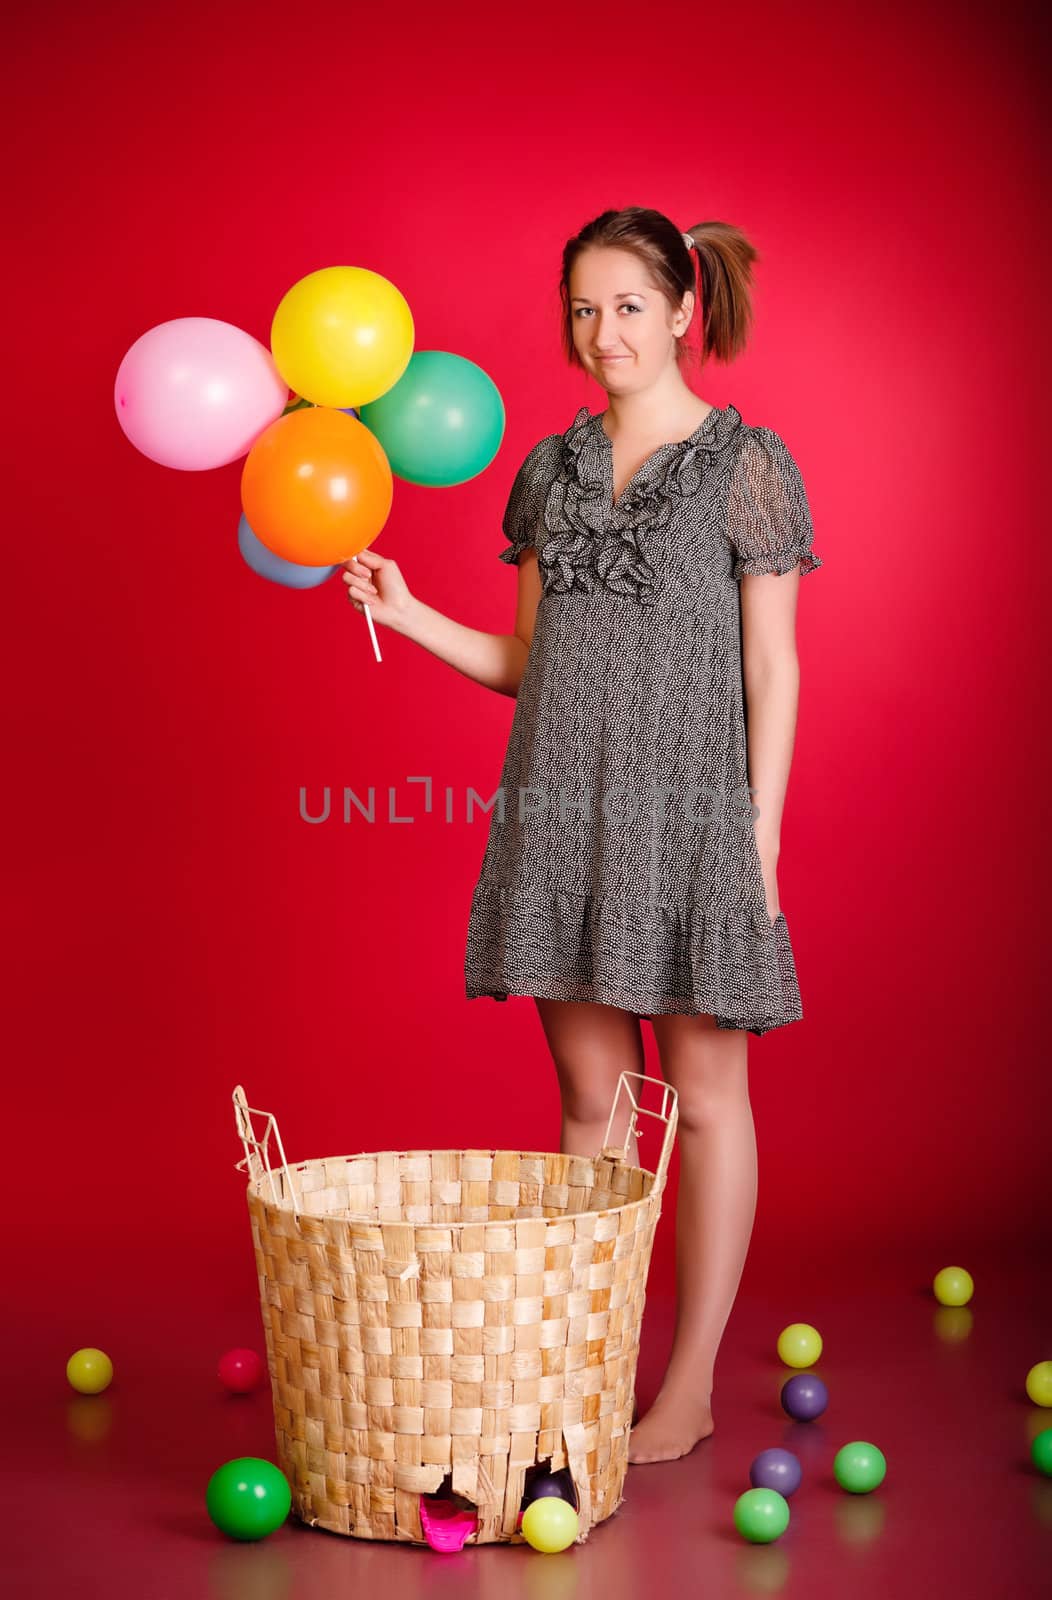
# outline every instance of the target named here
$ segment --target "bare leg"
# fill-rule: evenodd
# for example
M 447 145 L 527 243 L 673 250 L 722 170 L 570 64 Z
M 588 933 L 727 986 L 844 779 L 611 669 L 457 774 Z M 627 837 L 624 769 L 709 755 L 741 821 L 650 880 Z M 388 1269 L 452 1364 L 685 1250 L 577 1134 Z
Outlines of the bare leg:
M 711 1016 L 655 1015 L 652 1020 L 664 1075 L 679 1095 L 680 1171 L 676 1221 L 677 1302 L 675 1334 L 668 1368 L 656 1399 L 630 1437 L 629 1460 L 635 1463 L 674 1459 L 689 1452 L 699 1440 L 712 1433 L 711 1395 L 716 1354 L 740 1283 L 752 1231 L 757 1201 L 757 1149 L 748 1088 L 746 1030 L 720 1030 Z
M 560 1001 L 537 997 L 535 1001 L 557 1072 L 562 1100 L 561 1151 L 568 1154 L 595 1155 L 601 1150 L 621 1071 L 643 1072 L 645 1060 L 639 1018 L 617 1007 L 589 1002 Z M 631 1107 L 622 1095 L 623 1106 L 611 1131 L 611 1142 L 623 1143 Z M 632 1138 L 627 1155 L 632 1165 L 638 1162 L 638 1141 Z

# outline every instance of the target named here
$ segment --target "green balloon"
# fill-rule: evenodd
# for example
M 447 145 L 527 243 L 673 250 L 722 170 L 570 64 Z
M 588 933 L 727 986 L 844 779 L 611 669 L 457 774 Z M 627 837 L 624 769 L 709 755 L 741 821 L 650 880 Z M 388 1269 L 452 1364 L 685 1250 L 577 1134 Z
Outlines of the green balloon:
M 886 1459 L 879 1448 L 867 1441 L 853 1441 L 843 1446 L 836 1454 L 833 1465 L 834 1475 L 840 1487 L 853 1493 L 868 1493 L 880 1485 L 886 1475 Z
M 756 1543 L 766 1543 L 775 1540 L 785 1532 L 790 1520 L 790 1509 L 787 1501 L 778 1491 L 762 1488 L 753 1488 L 740 1495 L 734 1506 L 734 1521 L 736 1529 L 746 1540 Z
M 484 370 L 466 358 L 444 351 L 415 351 L 403 375 L 384 395 L 360 408 L 360 420 L 374 434 L 386 454 L 394 475 L 408 482 L 431 487 L 446 487 L 466 482 L 488 468 L 499 448 L 505 432 L 505 409 L 499 390 Z
M 235 1539 L 243 1541 L 258 1540 L 270 1534 L 286 1520 L 291 1506 L 291 1492 L 289 1482 L 279 1468 L 268 1460 L 251 1456 L 229 1460 L 213 1474 L 206 1489 L 206 1505 L 210 1518 L 219 1529 Z
M 1038 1433 L 1033 1440 L 1031 1447 L 1031 1459 L 1036 1468 L 1046 1476 L 1052 1476 L 1052 1426 Z

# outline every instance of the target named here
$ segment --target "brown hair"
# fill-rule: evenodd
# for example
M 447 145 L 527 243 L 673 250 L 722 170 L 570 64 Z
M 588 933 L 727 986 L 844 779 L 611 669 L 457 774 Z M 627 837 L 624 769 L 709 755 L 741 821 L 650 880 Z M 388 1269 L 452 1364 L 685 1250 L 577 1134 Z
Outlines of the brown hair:
M 760 258 L 756 250 L 740 229 L 720 221 L 703 222 L 683 231 L 660 211 L 638 206 L 603 212 L 585 226 L 564 246 L 560 284 L 562 348 L 571 365 L 583 366 L 574 345 L 569 286 L 571 268 L 584 250 L 593 247 L 611 247 L 630 251 L 638 257 L 674 311 L 679 310 L 686 291 L 693 290 L 696 298 L 691 326 L 701 326 L 699 368 L 711 354 L 725 363 L 734 359 L 746 346 L 752 315 L 750 292 L 752 262 Z M 677 360 L 687 353 L 686 336 L 677 339 Z M 689 250 L 683 238 L 686 230 L 695 239 L 695 250 Z

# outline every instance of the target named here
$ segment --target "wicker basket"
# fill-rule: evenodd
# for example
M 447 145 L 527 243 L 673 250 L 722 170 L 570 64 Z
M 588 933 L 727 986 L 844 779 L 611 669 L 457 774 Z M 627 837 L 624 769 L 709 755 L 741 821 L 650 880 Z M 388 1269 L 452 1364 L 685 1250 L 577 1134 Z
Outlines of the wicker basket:
M 352 1537 L 424 1544 L 419 1498 L 448 1487 L 478 1508 L 472 1544 L 523 1542 L 518 1522 L 527 1471 L 537 1463 L 569 1468 L 578 1494 L 579 1543 L 622 1502 L 647 1273 L 679 1111 L 675 1089 L 660 1080 L 625 1072 L 620 1076 L 602 1150 L 594 1157 L 515 1150 L 441 1150 L 362 1153 L 288 1165 L 274 1116 L 249 1108 L 240 1085 L 233 1096 L 247 1190 L 275 1415 L 278 1462 L 291 1484 L 293 1514 L 307 1524 Z M 653 1172 L 628 1164 L 626 1151 L 642 1116 L 664 1124 L 662 1148 Z M 632 1105 L 623 1149 L 608 1144 L 623 1090 Z M 660 1110 L 641 1106 L 632 1083 L 660 1089 Z M 258 1137 L 252 1117 L 266 1119 Z

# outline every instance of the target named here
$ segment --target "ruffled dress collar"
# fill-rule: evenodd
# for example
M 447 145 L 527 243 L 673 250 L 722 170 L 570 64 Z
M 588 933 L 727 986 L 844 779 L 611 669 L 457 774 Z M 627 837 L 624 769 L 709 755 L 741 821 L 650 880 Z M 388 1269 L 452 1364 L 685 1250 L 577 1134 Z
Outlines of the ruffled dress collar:
M 544 513 L 548 536 L 538 555 L 545 591 L 563 593 L 577 590 L 590 593 L 597 583 L 614 592 L 631 596 L 643 605 L 653 605 L 664 586 L 664 574 L 655 567 L 653 538 L 668 522 L 676 502 L 698 493 L 705 475 L 732 443 L 743 422 L 736 407 L 713 408 L 689 438 L 664 444 L 647 458 L 614 505 L 612 501 L 612 444 L 598 416 L 583 406 L 562 438 L 560 466 L 548 492 Z

